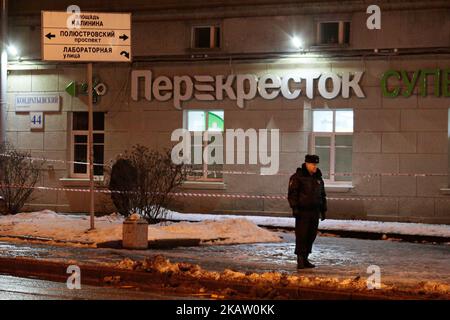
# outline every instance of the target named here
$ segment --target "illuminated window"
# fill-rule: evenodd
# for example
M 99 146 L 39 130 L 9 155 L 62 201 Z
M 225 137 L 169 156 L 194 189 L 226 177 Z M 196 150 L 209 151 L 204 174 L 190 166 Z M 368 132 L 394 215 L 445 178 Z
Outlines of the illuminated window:
M 353 120 L 353 110 L 313 110 L 313 129 L 312 140 L 313 152 L 319 156 L 320 160 L 320 167 L 324 179 L 330 182 L 347 181 L 351 181 L 352 163 Z
M 186 110 L 186 122 L 187 128 L 191 133 L 191 160 L 193 172 L 189 178 L 191 180 L 203 180 L 222 181 L 223 177 L 223 164 L 213 163 L 208 165 L 208 158 L 204 162 L 203 155 L 205 149 L 210 143 L 215 142 L 214 134 L 210 137 L 210 141 L 205 141 L 194 138 L 194 133 L 202 133 L 206 131 L 213 133 L 218 133 L 222 134 L 224 130 L 224 110 Z M 218 144 L 216 149 L 212 151 L 211 155 L 215 157 L 217 152 L 223 152 L 223 144 Z M 202 157 L 201 159 L 202 164 L 194 164 L 196 155 Z

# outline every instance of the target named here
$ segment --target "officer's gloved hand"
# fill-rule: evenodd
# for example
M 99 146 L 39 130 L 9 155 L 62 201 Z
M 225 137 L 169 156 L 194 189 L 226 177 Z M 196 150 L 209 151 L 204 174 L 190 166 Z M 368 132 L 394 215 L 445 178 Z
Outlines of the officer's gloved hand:
M 321 221 L 325 220 L 326 218 L 326 211 L 322 211 L 321 214 Z

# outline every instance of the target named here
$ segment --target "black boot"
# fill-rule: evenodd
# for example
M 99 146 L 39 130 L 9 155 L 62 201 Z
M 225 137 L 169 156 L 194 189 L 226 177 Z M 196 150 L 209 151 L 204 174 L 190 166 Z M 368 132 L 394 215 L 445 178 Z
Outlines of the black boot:
M 305 263 L 304 257 L 300 255 L 298 255 L 297 258 L 297 269 L 304 269 L 306 268 Z
M 311 263 L 308 259 L 308 255 L 305 255 L 303 259 L 304 260 L 304 264 L 305 268 L 314 268 L 315 266 L 315 265 Z

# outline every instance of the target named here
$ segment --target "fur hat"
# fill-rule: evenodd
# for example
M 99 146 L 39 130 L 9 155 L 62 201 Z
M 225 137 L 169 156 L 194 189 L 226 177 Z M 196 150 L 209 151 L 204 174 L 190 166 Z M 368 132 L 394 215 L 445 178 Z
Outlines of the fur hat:
M 319 157 L 317 155 L 313 155 L 307 154 L 305 157 L 305 163 L 319 163 Z

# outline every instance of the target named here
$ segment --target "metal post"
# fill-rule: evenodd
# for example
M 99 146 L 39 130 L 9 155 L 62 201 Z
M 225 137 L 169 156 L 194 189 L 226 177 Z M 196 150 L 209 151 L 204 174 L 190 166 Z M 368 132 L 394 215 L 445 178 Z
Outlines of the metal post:
M 7 54 L 8 32 L 7 28 L 8 24 L 7 0 L 2 0 L 1 5 L 1 23 L 0 46 L 0 143 L 6 141 L 6 122 L 7 96 L 7 69 L 8 59 Z
M 450 153 L 450 107 L 448 110 L 448 149 L 449 155 Z M 450 173 L 450 155 L 448 157 L 448 173 Z M 450 189 L 450 174 L 448 176 L 448 186 Z
M 89 132 L 88 141 L 89 177 L 90 193 L 90 230 L 94 230 L 94 215 L 95 217 L 94 210 L 94 168 L 93 161 L 94 163 L 93 150 L 93 87 L 92 80 L 93 74 L 92 67 L 92 63 L 88 63 L 87 67 L 88 87 L 88 115 L 89 113 L 88 120 L 88 128 Z

